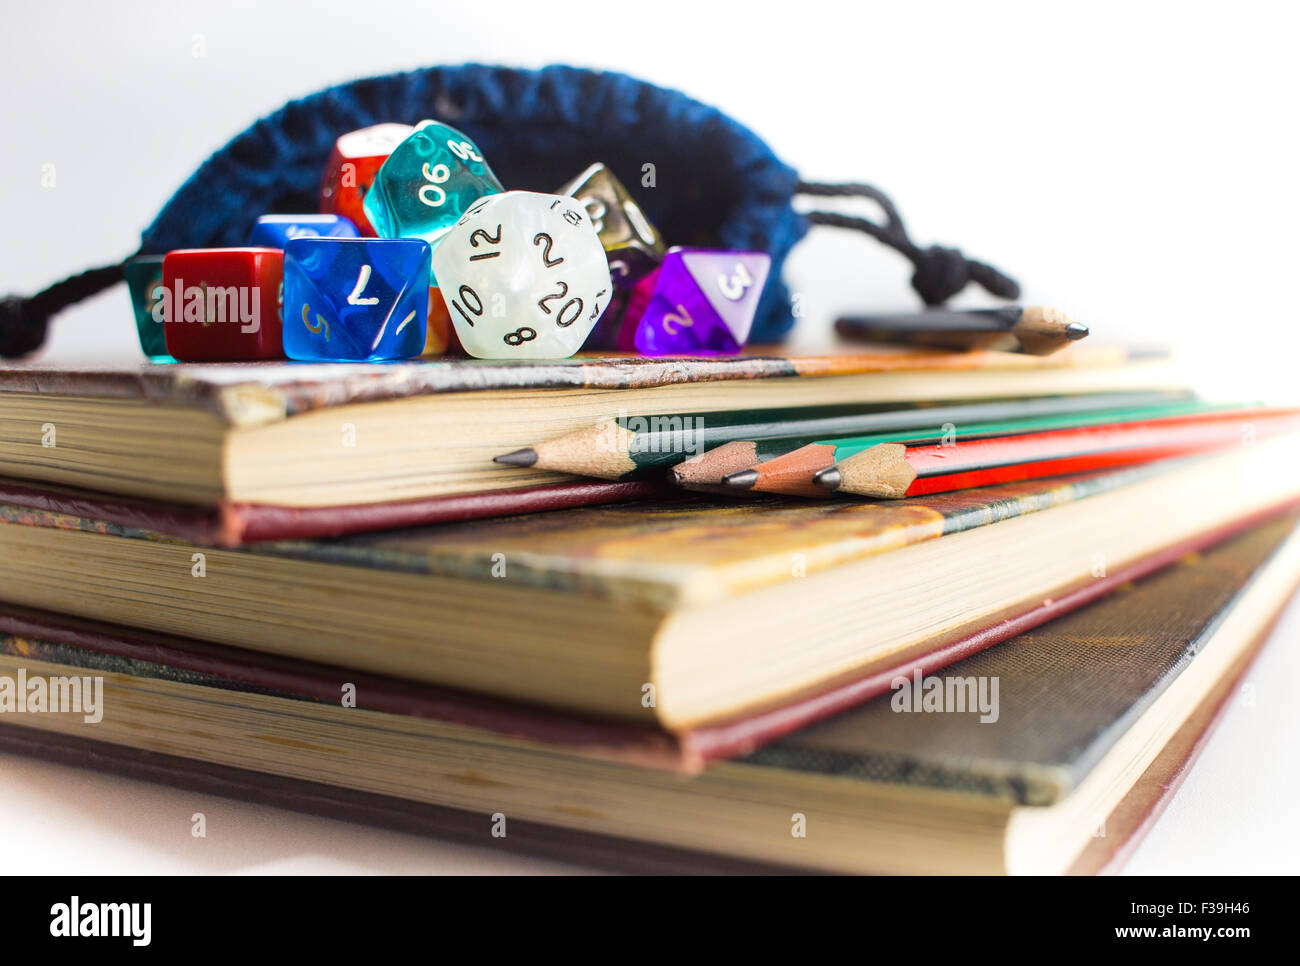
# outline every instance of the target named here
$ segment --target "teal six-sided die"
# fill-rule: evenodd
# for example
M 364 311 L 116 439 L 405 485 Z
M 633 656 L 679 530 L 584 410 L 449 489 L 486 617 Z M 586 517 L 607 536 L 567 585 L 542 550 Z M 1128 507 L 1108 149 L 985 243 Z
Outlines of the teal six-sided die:
M 420 239 L 372 239 L 300 238 L 287 241 L 284 251 L 284 305 L 283 348 L 289 359 L 317 361 L 385 361 L 418 357 L 425 346 L 430 280 L 430 244 Z
M 154 319 L 154 310 L 163 282 L 162 277 L 163 255 L 144 255 L 129 260 L 125 267 L 125 275 L 133 308 L 141 351 L 154 362 L 173 362 L 176 360 L 167 352 L 163 321 Z
M 476 145 L 462 133 L 437 121 L 427 120 L 417 125 L 413 131 L 385 160 L 363 202 L 364 211 L 381 238 L 422 238 L 434 246 L 478 198 L 502 192 L 503 188 Z

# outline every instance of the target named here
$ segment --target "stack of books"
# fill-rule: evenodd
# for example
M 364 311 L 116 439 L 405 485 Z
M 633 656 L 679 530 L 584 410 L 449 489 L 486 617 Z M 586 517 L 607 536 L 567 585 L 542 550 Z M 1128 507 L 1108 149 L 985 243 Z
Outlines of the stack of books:
M 0 749 L 331 815 L 626 871 L 1095 872 L 1121 861 L 1179 782 L 1300 578 L 1300 437 L 1291 426 L 1258 434 L 1247 410 L 1231 424 L 1237 443 L 1069 472 L 895 499 L 808 498 L 673 487 L 666 468 L 597 481 L 493 458 L 610 421 L 689 413 L 904 411 L 998 399 L 1181 397 L 1187 386 L 1166 359 L 1081 343 L 1049 356 L 862 346 L 818 356 L 707 360 L 610 358 L 515 364 L 463 360 L 386 365 L 191 364 L 92 369 L 20 366 L 0 373 Z

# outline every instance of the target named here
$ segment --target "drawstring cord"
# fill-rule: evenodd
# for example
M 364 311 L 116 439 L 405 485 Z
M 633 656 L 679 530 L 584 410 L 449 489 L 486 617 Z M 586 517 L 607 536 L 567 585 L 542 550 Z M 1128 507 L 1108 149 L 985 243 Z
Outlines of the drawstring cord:
M 875 202 L 884 211 L 885 223 L 880 224 L 865 218 L 824 211 L 813 211 L 804 215 L 810 223 L 861 231 L 903 254 L 915 266 L 911 283 L 928 307 L 940 305 L 964 289 L 968 282 L 975 282 L 991 294 L 1004 299 L 1018 299 L 1021 288 L 1016 281 L 986 263 L 968 258 L 957 249 L 934 246 L 922 249 L 912 241 L 894 204 L 882 191 L 870 185 L 859 183 L 834 184 L 800 181 L 796 189 L 798 194 L 826 198 L 865 197 Z
M 54 284 L 31 297 L 7 296 L 0 300 L 0 358 L 14 358 L 34 352 L 44 343 L 50 317 L 58 312 L 99 292 L 124 279 L 126 260 L 118 263 L 84 271 Z

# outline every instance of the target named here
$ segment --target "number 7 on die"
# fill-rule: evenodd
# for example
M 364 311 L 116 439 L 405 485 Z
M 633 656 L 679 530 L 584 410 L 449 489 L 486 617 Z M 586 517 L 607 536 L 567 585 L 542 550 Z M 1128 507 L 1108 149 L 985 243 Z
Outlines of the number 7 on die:
M 285 244 L 283 349 L 289 358 L 298 360 L 376 362 L 418 357 L 423 352 L 426 340 L 430 277 L 430 248 L 422 239 L 353 239 L 299 238 Z

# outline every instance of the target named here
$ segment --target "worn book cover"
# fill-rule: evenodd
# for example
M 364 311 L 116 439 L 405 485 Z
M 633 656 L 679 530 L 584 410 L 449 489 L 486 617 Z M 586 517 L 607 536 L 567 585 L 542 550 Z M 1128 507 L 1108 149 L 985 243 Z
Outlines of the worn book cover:
M 741 356 L 648 358 L 634 355 L 582 356 L 562 360 L 520 361 L 461 359 L 412 361 L 381 365 L 354 363 L 312 364 L 289 362 L 126 364 L 100 368 L 13 362 L 0 371 L 0 392 L 134 400 L 185 405 L 211 412 L 234 425 L 265 422 L 323 408 L 448 393 L 529 390 L 587 391 L 648 389 L 679 384 L 914 373 L 945 375 L 986 370 L 1006 372 L 1139 369 L 1163 370 L 1167 361 L 1163 351 L 1084 343 L 1045 357 L 986 351 L 963 352 L 856 343 L 818 354 L 790 356 L 751 349 Z
M 0 504 L 60 515 L 95 519 L 114 525 L 174 537 L 200 545 L 228 547 L 271 541 L 319 539 L 382 530 L 390 530 L 636 500 L 676 498 L 678 491 L 663 482 L 647 480 L 621 481 L 575 479 L 570 482 L 456 495 L 370 503 L 302 507 L 242 503 L 220 500 L 213 506 L 200 506 L 102 493 L 71 487 L 0 478 Z

